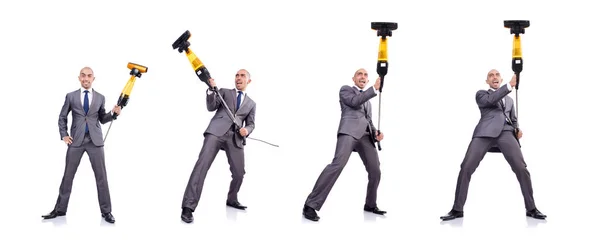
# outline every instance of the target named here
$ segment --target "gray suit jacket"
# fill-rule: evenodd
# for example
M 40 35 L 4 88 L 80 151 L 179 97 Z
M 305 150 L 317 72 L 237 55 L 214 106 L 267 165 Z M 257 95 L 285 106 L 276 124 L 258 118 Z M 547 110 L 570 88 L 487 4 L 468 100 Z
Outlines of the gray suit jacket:
M 492 137 L 494 138 L 499 136 L 503 130 L 508 130 L 505 126 L 506 120 L 506 116 L 508 116 L 512 122 L 512 127 L 507 127 L 514 132 L 514 128 L 518 128 L 518 122 L 515 113 L 513 100 L 508 96 L 509 92 L 508 85 L 504 85 L 495 91 L 493 90 L 479 90 L 476 94 L 476 101 L 481 113 L 481 118 L 474 131 L 473 137 Z M 505 98 L 505 108 L 502 107 L 502 98 Z
M 239 110 L 236 111 L 235 107 L 237 100 L 236 89 L 227 89 L 221 88 L 219 91 L 229 108 L 233 113 L 237 122 L 241 127 L 245 127 L 248 132 L 248 136 L 253 132 L 255 125 L 255 115 L 256 103 L 246 94 Z M 208 111 L 212 112 L 216 110 L 216 112 L 205 131 L 205 134 L 209 133 L 217 136 L 221 136 L 231 129 L 233 122 L 228 115 L 226 109 L 222 105 L 216 93 L 208 94 L 208 89 L 207 92 L 206 102 Z M 243 148 L 242 137 L 239 133 L 236 133 L 235 138 L 235 143 L 238 148 Z
M 372 122 L 371 116 L 372 116 L 371 106 L 369 100 L 377 95 L 372 86 L 361 93 L 357 88 L 345 85 L 341 87 L 339 95 L 339 100 L 341 107 L 341 118 L 338 130 L 338 134 L 346 134 L 360 140 L 368 129 L 369 131 L 373 145 L 375 141 L 375 133 L 376 129 Z
M 104 146 L 102 130 L 100 124 L 100 123 L 104 124 L 112 120 L 112 116 L 110 112 L 105 112 L 105 97 L 101 94 L 94 90 L 90 90 L 93 96 L 89 106 L 89 110 L 86 116 L 83 108 L 80 89 L 79 89 L 67 94 L 62 108 L 60 113 L 58 122 L 60 138 L 70 135 L 67 131 L 67 117 L 70 111 L 72 114 L 72 123 L 70 131 L 73 142 L 70 146 L 78 146 L 82 145 L 85 133 L 85 126 L 87 122 L 90 137 L 94 145 L 99 146 Z

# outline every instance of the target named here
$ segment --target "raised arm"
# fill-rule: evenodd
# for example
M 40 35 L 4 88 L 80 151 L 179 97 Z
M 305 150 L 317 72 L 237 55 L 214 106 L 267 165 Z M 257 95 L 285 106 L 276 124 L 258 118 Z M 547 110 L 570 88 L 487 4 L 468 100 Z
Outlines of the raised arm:
M 209 89 L 207 89 L 207 93 L 206 100 L 207 110 L 210 112 L 216 111 L 219 107 L 221 103 L 219 99 L 218 98 L 216 93 Z M 219 91 L 222 95 L 222 92 L 220 88 Z
M 481 90 L 476 93 L 476 101 L 479 107 L 492 107 L 496 106 L 499 101 L 503 98 L 510 93 L 511 90 L 510 90 L 508 85 L 503 85 L 495 91 L 490 93 L 484 90 Z
M 352 88 L 352 87 L 346 85 L 341 87 L 339 95 L 340 99 L 344 104 L 353 108 L 359 108 L 366 102 L 377 95 L 374 88 L 370 87 L 365 91 L 360 94 L 356 94 Z
M 209 89 L 208 88 L 206 94 L 206 98 L 207 110 L 210 112 L 216 111 L 219 107 L 221 103 L 217 95 L 213 90 Z M 212 78 L 209 81 L 211 87 L 215 87 L 217 85 L 216 84 Z M 223 93 L 222 89 L 219 89 L 219 93 L 222 95 Z

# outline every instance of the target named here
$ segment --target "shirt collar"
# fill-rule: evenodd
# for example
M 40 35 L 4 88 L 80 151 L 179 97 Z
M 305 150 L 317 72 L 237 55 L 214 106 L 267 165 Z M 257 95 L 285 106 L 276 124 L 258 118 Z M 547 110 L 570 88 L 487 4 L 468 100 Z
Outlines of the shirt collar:
M 361 89 L 356 86 L 357 85 L 352 85 L 352 87 L 360 91 L 361 91 Z M 363 92 L 365 90 L 363 89 L 362 89 Z
M 494 88 L 489 87 L 489 90 L 496 91 L 498 90 L 496 89 L 492 89 Z M 505 85 L 505 84 L 501 85 L 500 85 L 498 89 L 499 89 Z M 509 87 L 508 85 L 507 87 Z
M 86 92 L 84 92 L 86 89 L 82 87 L 80 89 L 80 93 L 84 94 Z M 93 88 L 90 88 L 89 91 L 89 93 L 92 93 L 93 92 Z

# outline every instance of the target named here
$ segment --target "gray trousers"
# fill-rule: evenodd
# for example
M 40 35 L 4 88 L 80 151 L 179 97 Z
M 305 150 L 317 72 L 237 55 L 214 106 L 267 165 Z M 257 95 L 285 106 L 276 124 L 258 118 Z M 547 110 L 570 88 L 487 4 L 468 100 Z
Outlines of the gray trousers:
M 473 138 L 469 145 L 467 152 L 461 165 L 461 169 L 458 176 L 453 209 L 458 211 L 462 211 L 466 201 L 470 180 L 472 175 L 483 159 L 488 150 L 492 145 L 496 144 L 511 167 L 516 176 L 519 183 L 524 200 L 526 210 L 531 210 L 536 208 L 533 197 L 533 192 L 531 178 L 518 143 L 516 138 L 511 130 L 504 130 L 498 138 Z
M 182 208 L 186 207 L 194 211 L 198 204 L 201 194 L 207 173 L 220 149 L 224 150 L 226 154 L 232 175 L 232 179 L 230 184 L 227 201 L 232 202 L 238 201 L 237 195 L 241 187 L 245 173 L 244 166 L 244 150 L 235 146 L 234 141 L 235 132 L 229 130 L 226 134 L 220 137 L 210 134 L 206 134 L 202 148 L 200 152 L 199 157 L 190 176 L 184 195 L 182 203 Z
M 379 158 L 375 146 L 370 140 L 369 133 L 366 133 L 359 141 L 351 136 L 343 134 L 338 135 L 336 149 L 334 158 L 331 164 L 327 165 L 322 172 L 316 182 L 312 191 L 307 198 L 304 204 L 316 210 L 320 210 L 332 188 L 348 161 L 353 151 L 357 151 L 368 173 L 368 182 L 366 196 L 365 205 L 369 207 L 376 207 L 377 191 L 381 175 Z
M 105 165 L 104 149 L 94 145 L 88 133 L 86 134 L 82 145 L 77 147 L 73 146 L 68 146 L 66 157 L 66 164 L 61 184 L 59 190 L 59 194 L 54 210 L 66 213 L 72 188 L 74 178 L 84 152 L 87 153 L 94 173 L 96 182 L 98 199 L 101 213 L 110 213 L 112 210 L 106 170 Z

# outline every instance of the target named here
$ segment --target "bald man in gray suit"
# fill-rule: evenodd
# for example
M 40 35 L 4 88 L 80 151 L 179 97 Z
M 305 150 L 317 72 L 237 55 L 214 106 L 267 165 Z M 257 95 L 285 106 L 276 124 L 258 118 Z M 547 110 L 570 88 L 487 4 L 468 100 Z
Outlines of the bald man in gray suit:
M 183 222 L 190 223 L 193 221 L 193 214 L 198 204 L 201 194 L 207 173 L 219 150 L 224 150 L 228 159 L 229 164 L 232 177 L 226 202 L 226 206 L 242 210 L 247 209 L 238 200 L 238 193 L 241 187 L 245 172 L 243 137 L 249 136 L 255 128 L 255 118 L 256 104 L 246 93 L 246 87 L 251 81 L 249 72 L 244 69 L 239 69 L 235 76 L 235 89 L 227 89 L 221 88 L 219 91 L 230 110 L 233 111 L 236 121 L 241 127 L 239 131 L 236 130 L 233 122 L 229 116 L 226 109 L 218 97 L 211 89 L 207 90 L 206 102 L 208 111 L 217 111 L 204 133 L 204 142 L 197 161 L 191 174 L 186 188 L 182 202 L 182 211 L 181 218 Z M 210 79 L 209 84 L 214 88 L 216 85 L 213 79 Z
M 66 214 L 72 188 L 74 177 L 84 152 L 87 153 L 95 176 L 99 203 L 102 217 L 109 223 L 114 223 L 115 221 L 112 211 L 111 202 L 107 179 L 105 164 L 103 135 L 100 123 L 104 124 L 113 120 L 112 113 L 120 114 L 121 107 L 116 105 L 112 110 L 112 112 L 106 113 L 105 108 L 105 97 L 91 87 L 95 77 L 91 68 L 85 67 L 80 71 L 79 80 L 81 84 L 81 88 L 66 95 L 64 103 L 59 116 L 58 126 L 61 138 L 68 146 L 66 157 L 66 164 L 63 177 L 59 190 L 59 195 L 55 207 L 49 214 L 42 216 L 45 219 L 52 219 Z M 67 132 L 67 116 L 71 112 L 72 116 L 71 135 Z
M 375 141 L 381 141 L 384 135 L 378 131 L 373 124 L 371 119 L 372 115 L 371 106 L 369 100 L 377 96 L 380 85 L 379 77 L 373 87 L 365 88 L 368 78 L 368 72 L 364 69 L 360 69 L 355 72 L 353 79 L 355 86 L 342 86 L 339 95 L 342 114 L 338 130 L 336 150 L 332 163 L 326 166 L 317 180 L 312 191 L 307 198 L 303 210 L 303 216 L 307 219 L 317 221 L 321 218 L 317 215 L 316 211 L 320 210 L 337 179 L 347 163 L 352 152 L 357 152 L 364 164 L 368 174 L 368 181 L 366 198 L 364 207 L 364 211 L 382 215 L 387 211 L 380 210 L 377 206 L 377 191 L 380 180 L 380 163 L 375 145 Z
M 447 215 L 439 217 L 444 221 L 464 217 L 463 207 L 466 201 L 471 176 L 479 165 L 487 152 L 501 152 L 511 167 L 518 180 L 524 200 L 526 211 L 526 216 L 538 219 L 545 219 L 546 215 L 542 214 L 536 207 L 533 196 L 532 184 L 529 171 L 523 157 L 518 139 L 522 138 L 522 133 L 519 127 L 512 98 L 508 95 L 516 85 L 516 76 L 513 76 L 509 84 L 501 86 L 502 78 L 497 70 L 493 69 L 488 72 L 486 83 L 490 86 L 490 90 L 481 90 L 476 93 L 476 101 L 481 113 L 481 118 L 475 129 L 470 143 L 462 164 L 458 177 L 453 208 Z

